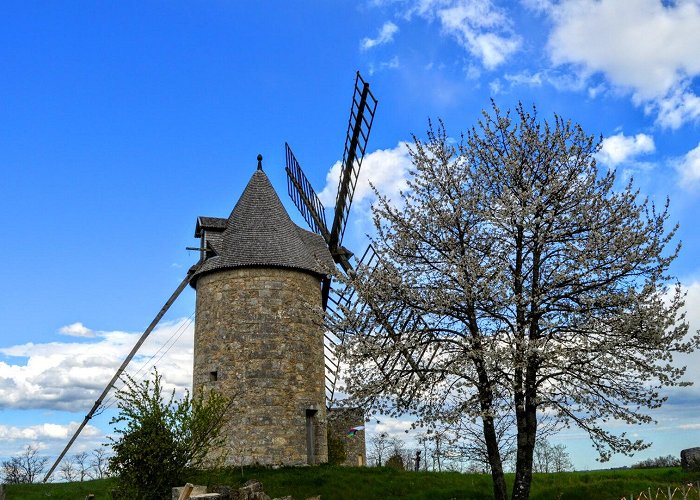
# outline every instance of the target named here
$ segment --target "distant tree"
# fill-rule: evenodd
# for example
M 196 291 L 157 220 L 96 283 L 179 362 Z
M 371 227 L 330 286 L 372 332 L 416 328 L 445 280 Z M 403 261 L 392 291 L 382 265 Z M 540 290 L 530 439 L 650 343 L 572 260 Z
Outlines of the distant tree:
M 536 442 L 534 453 L 534 461 L 533 466 L 534 472 L 544 473 L 563 472 L 573 470 L 573 465 L 564 444 L 557 444 L 553 445 L 543 438 Z
M 73 460 L 76 466 L 78 477 L 81 482 L 90 477 L 91 469 L 89 461 L 89 454 L 84 451 L 73 455 Z
M 384 461 L 388 458 L 391 447 L 390 439 L 386 433 L 379 433 L 372 436 L 369 441 L 369 457 L 370 461 L 374 466 L 378 466 L 380 467 L 384 465 Z
M 347 459 L 347 448 L 343 436 L 333 432 L 327 432 L 328 458 L 328 463 L 332 465 L 342 465 Z
M 118 484 L 122 494 L 128 497 L 146 500 L 169 497 L 171 486 L 183 483 L 183 474 L 187 467 L 197 468 L 215 464 L 207 463 L 207 452 L 223 448 L 223 438 L 220 432 L 223 424 L 223 416 L 230 408 L 230 401 L 214 392 L 192 398 L 187 393 L 183 399 L 176 401 L 174 389 L 168 398 L 163 395 L 162 376 L 154 368 L 153 379 L 138 383 L 128 376 L 124 379 L 125 387 L 117 393 L 119 413 L 110 423 L 118 425 L 116 438 L 109 437 L 115 454 L 109 459 L 109 468 L 118 478 Z
M 102 479 L 108 476 L 108 471 L 109 457 L 105 447 L 100 447 L 95 449 L 91 453 L 91 458 L 90 465 L 92 472 L 92 476 L 96 479 Z
M 412 175 L 398 201 L 379 196 L 372 210 L 378 235 L 372 242 L 382 264 L 371 269 L 360 266 L 347 280 L 356 290 L 358 299 L 332 327 L 347 340 L 338 351 L 347 367 L 347 390 L 356 403 L 386 415 L 414 414 L 417 426 L 428 427 L 467 417 L 480 419 L 496 500 L 505 500 L 507 492 L 495 421 L 501 412 L 511 412 L 517 439 L 512 499 L 523 500 L 529 497 L 540 415 L 545 413 L 587 432 L 603 461 L 615 453 L 631 454 L 649 445 L 614 433 L 603 423 L 612 419 L 632 424 L 652 422 L 645 409 L 659 407 L 665 400 L 661 388 L 682 385 L 684 370 L 671 364 L 674 353 L 691 353 L 700 343 L 698 334 L 685 338 L 689 327 L 681 312 L 685 294 L 668 271 L 680 248 L 671 244 L 677 228 L 668 228 L 668 202 L 660 209 L 639 195 L 631 183 L 617 186 L 615 172 L 598 168 L 595 158 L 601 143 L 577 126 L 555 115 L 553 122 L 542 121 L 519 105 L 514 112 L 503 113 L 495 107 L 457 143 L 448 138 L 443 126 L 429 128 L 427 141 L 416 139 L 411 148 Z M 420 314 L 428 325 L 388 334 L 378 310 L 386 312 L 410 310 Z M 406 361 L 410 352 L 424 353 L 420 360 Z
M 402 454 L 393 453 L 387 460 L 385 466 L 391 468 L 399 470 L 405 470 L 405 462 L 404 458 Z
M 39 455 L 38 447 L 34 445 L 28 445 L 20 454 L 2 462 L 2 476 L 4 484 L 10 484 L 33 483 L 37 480 L 44 470 L 49 459 Z
M 631 468 L 656 468 L 675 467 L 679 467 L 681 464 L 680 458 L 672 455 L 665 456 L 661 456 L 654 458 L 643 460 L 632 465 Z
M 553 472 L 564 472 L 573 470 L 573 464 L 571 461 L 565 445 L 560 443 L 552 446 L 552 466 Z
M 389 466 L 389 460 L 392 457 L 400 457 L 404 470 L 412 470 L 412 465 L 414 458 L 414 452 L 409 449 L 404 441 L 397 436 L 393 436 L 389 441 L 389 458 L 387 461 L 386 465 Z
M 73 482 L 77 480 L 78 476 L 78 472 L 75 464 L 72 457 L 65 457 L 61 464 L 59 468 L 59 472 L 62 479 L 68 482 Z

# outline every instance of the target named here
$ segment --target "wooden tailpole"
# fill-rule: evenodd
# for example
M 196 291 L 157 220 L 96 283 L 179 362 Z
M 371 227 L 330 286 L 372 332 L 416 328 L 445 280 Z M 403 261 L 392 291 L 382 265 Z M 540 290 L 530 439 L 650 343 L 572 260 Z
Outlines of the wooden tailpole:
M 184 289 L 190 282 L 193 276 L 202 264 L 200 262 L 189 269 L 186 276 L 155 317 L 143 333 L 114 375 L 101 394 L 85 417 L 83 421 L 44 478 L 43 483 L 47 481 L 88 422 L 92 418 L 104 399 L 112 388 L 143 343 Z

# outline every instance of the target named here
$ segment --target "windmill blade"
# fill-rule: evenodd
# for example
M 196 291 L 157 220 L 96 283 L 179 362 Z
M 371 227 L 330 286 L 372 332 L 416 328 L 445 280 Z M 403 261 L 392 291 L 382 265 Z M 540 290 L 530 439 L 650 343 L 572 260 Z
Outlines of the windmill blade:
M 326 311 L 329 323 L 338 322 L 343 316 L 343 310 L 348 310 L 355 306 L 359 307 L 359 315 L 364 318 L 363 323 L 352 326 L 355 331 L 373 331 L 372 335 L 382 339 L 382 354 L 373 357 L 373 362 L 385 378 L 389 378 L 394 371 L 402 374 L 400 395 L 402 399 L 416 377 L 423 381 L 425 377 L 424 372 L 429 369 L 439 349 L 427 322 L 420 314 L 400 301 L 387 301 L 380 303 L 372 303 L 359 296 L 354 288 L 348 285 L 338 288 L 333 288 L 330 294 Z M 326 388 L 327 402 L 330 407 L 335 396 L 337 383 L 340 373 L 340 361 L 335 351 L 345 341 L 344 334 L 340 337 L 332 333 L 332 329 L 328 329 L 325 336 L 326 356 Z M 358 265 L 370 269 L 370 277 L 381 265 L 381 259 L 370 244 L 360 259 Z M 351 269 L 347 274 L 351 274 L 355 271 Z
M 318 234 L 322 235 L 328 244 L 330 240 L 330 236 L 325 217 L 325 209 L 312 186 L 303 172 L 299 163 L 293 153 L 288 143 L 285 143 L 286 161 L 286 169 L 288 184 L 288 193 L 311 229 Z
M 335 350 L 344 343 L 345 340 L 343 332 L 339 336 L 330 329 L 326 329 L 324 336 L 324 349 L 326 373 L 326 381 L 325 385 L 326 391 L 327 407 L 332 408 L 336 393 L 337 383 L 340 376 L 340 359 Z M 352 287 L 343 285 L 332 288 L 328 299 L 326 311 L 326 321 L 332 323 L 341 319 L 343 308 L 349 308 L 356 299 L 355 291 Z
M 338 250 L 342 241 L 357 181 L 364 156 L 376 108 L 378 102 L 369 89 L 369 84 L 362 79 L 359 72 L 357 72 L 353 97 L 347 131 L 341 173 L 336 200 L 335 212 L 330 234 L 329 246 L 334 255 Z
M 201 261 L 189 269 L 186 276 L 167 301 L 143 333 L 137 342 L 122 363 L 92 407 L 66 446 L 45 476 L 43 482 L 47 481 L 63 458 L 80 434 L 90 419 L 93 417 L 107 395 L 126 368 L 148 336 L 157 325 L 168 310 L 183 290 L 190 282 L 194 275 L 201 266 Z

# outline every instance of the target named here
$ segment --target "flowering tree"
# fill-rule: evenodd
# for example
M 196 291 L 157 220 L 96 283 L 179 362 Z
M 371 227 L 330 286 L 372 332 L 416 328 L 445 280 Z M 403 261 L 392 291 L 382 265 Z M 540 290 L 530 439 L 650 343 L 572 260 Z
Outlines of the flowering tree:
M 690 353 L 700 342 L 698 335 L 685 339 L 688 327 L 682 315 L 683 293 L 668 270 L 680 247 L 671 244 L 676 228 L 667 228 L 668 204 L 660 208 L 640 196 L 631 184 L 616 186 L 614 172 L 599 170 L 594 157 L 600 144 L 579 127 L 556 116 L 551 124 L 521 106 L 505 114 L 495 107 L 456 144 L 449 140 L 442 124 L 430 127 L 425 141 L 417 139 L 411 149 L 413 167 L 408 186 L 398 203 L 380 196 L 372 211 L 378 236 L 372 241 L 382 264 L 372 268 L 360 267 L 349 280 L 360 299 L 346 308 L 344 317 L 331 326 L 347 340 L 339 352 L 349 369 L 346 389 L 356 401 L 384 414 L 415 414 L 418 425 L 429 427 L 453 423 L 466 417 L 479 422 L 493 479 L 495 498 L 507 498 L 496 421 L 510 415 L 514 426 L 516 451 L 513 499 L 528 499 L 539 420 L 544 413 L 566 426 L 575 425 L 587 432 L 603 461 L 613 453 L 630 454 L 648 445 L 608 431 L 603 422 L 614 420 L 632 424 L 652 421 L 644 410 L 660 406 L 666 398 L 658 392 L 665 386 L 683 385 L 683 369 L 672 365 L 672 353 Z M 397 321 L 407 310 L 422 315 L 424 322 Z

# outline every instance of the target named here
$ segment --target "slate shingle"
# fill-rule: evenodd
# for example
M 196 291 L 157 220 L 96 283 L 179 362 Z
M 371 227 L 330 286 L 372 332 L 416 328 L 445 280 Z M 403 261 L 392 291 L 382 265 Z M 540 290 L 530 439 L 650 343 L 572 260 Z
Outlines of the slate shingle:
M 225 223 L 225 227 L 217 244 L 218 255 L 208 258 L 192 279 L 192 286 L 196 287 L 196 279 L 203 274 L 217 270 L 244 267 L 283 267 L 297 269 L 319 275 L 324 275 L 335 265 L 325 243 L 321 236 L 301 228 L 293 223 L 265 173 L 258 169 L 253 175 L 233 210 L 227 219 L 208 217 L 198 217 L 196 233 L 201 234 L 201 229 L 206 229 L 205 224 L 214 230 L 220 229 Z

